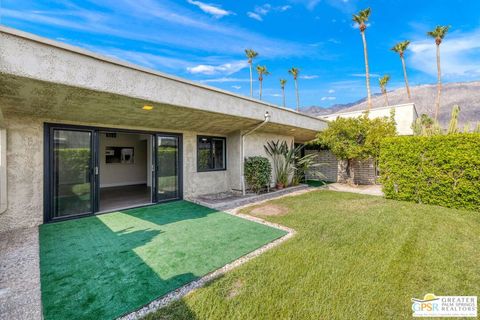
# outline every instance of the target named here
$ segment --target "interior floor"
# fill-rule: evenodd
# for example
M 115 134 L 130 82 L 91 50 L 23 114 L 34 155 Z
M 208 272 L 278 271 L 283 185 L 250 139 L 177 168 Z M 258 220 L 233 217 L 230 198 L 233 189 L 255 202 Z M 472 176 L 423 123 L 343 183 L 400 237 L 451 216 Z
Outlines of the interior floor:
M 100 188 L 100 211 L 109 211 L 122 208 L 137 206 L 151 203 L 151 188 L 145 184 L 139 185 L 133 185 L 113 187 Z

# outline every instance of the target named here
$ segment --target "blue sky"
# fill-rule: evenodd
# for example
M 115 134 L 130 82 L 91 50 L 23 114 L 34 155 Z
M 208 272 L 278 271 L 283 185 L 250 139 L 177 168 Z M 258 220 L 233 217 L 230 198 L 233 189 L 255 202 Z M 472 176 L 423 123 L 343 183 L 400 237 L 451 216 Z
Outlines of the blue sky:
M 342 0 L 222 1 L 218 0 L 117 0 L 95 1 L 58 0 L 38 1 L 1 0 L 0 23 L 12 27 L 172 74 L 245 95 L 249 94 L 249 74 L 244 53 L 244 48 L 253 48 L 260 54 L 255 63 L 266 65 L 272 74 L 264 79 L 264 100 L 281 105 L 279 78 L 287 78 L 287 105 L 291 107 L 295 105 L 293 83 L 286 70 L 295 65 L 302 70 L 299 82 L 301 106 L 328 106 L 338 103 L 352 102 L 365 96 L 363 51 L 360 32 L 352 26 L 351 15 L 359 9 L 372 7 L 372 15 L 366 34 L 368 44 L 373 91 L 378 93 L 378 75 L 391 74 L 390 90 L 404 85 L 399 57 L 389 50 L 395 42 L 408 39 L 413 42 L 406 56 L 409 78 L 412 84 L 434 83 L 436 79 L 435 43 L 424 34 L 436 25 L 450 24 L 452 28 L 441 47 L 444 81 L 471 81 L 480 79 L 480 0 L 474 0 L 381 0 L 372 1 Z

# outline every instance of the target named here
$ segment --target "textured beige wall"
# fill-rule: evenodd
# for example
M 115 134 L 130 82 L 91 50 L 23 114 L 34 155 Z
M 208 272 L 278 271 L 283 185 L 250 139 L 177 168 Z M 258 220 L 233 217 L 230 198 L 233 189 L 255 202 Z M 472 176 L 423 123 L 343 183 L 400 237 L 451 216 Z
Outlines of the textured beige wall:
M 8 190 L 7 188 L 8 205 L 7 209 L 4 213 L 0 214 L 0 232 L 18 228 L 30 227 L 40 225 L 43 221 L 43 127 L 41 122 L 32 118 L 12 118 L 6 117 L 7 135 L 7 176 Z
M 197 172 L 197 146 L 196 141 L 197 137 L 197 133 L 188 132 L 190 133 L 184 133 L 183 142 L 184 166 L 183 164 L 184 172 L 183 171 L 184 179 L 183 178 L 184 185 L 184 197 L 187 198 L 198 195 L 211 193 L 224 192 L 229 190 L 228 183 L 228 170 L 231 170 L 227 162 L 227 170 L 219 171 L 201 172 Z M 227 147 L 227 153 L 228 151 L 228 145 Z

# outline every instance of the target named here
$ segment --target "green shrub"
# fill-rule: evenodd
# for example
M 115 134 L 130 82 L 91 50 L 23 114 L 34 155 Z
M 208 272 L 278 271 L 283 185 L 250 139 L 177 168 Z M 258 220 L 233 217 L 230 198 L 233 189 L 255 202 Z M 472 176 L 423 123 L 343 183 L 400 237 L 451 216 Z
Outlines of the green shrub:
M 257 156 L 252 157 L 246 158 L 244 166 L 244 171 L 245 179 L 248 185 L 254 192 L 258 193 L 263 188 L 269 184 L 271 180 L 272 168 L 268 158 Z
M 411 201 L 454 208 L 462 208 L 474 210 L 480 210 L 480 134 L 454 134 L 447 135 L 387 138 L 382 142 L 379 161 L 382 186 L 386 197 L 392 199 Z

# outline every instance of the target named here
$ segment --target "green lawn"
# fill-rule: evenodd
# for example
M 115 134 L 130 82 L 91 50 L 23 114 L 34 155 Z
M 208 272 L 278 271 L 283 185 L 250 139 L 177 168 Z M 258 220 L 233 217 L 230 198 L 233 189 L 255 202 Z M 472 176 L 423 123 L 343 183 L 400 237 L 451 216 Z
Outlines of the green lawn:
M 269 202 L 289 209 L 285 215 L 264 218 L 297 229 L 297 234 L 291 239 L 175 303 L 146 318 L 150 319 L 411 319 L 411 297 L 422 298 L 427 292 L 439 295 L 480 295 L 480 213 L 387 200 L 377 197 L 321 190 L 294 197 L 289 197 Z
M 40 258 L 41 284 L 43 311 L 45 319 L 112 319 L 139 308 L 157 298 L 244 255 L 273 240 L 286 234 L 285 232 L 184 201 L 116 212 L 92 217 L 44 225 L 40 229 Z

